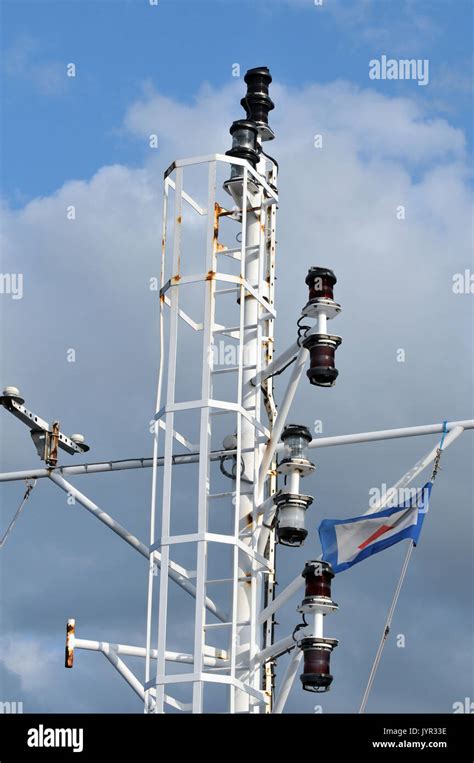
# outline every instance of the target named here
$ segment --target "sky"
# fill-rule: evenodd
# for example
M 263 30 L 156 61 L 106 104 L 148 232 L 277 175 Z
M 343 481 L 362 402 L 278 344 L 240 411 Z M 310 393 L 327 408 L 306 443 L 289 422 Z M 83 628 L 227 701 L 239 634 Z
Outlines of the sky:
M 338 278 L 336 297 L 344 309 L 333 329 L 344 338 L 337 355 L 338 381 L 332 390 L 313 388 L 303 380 L 289 417 L 311 428 L 320 419 L 324 436 L 471 418 L 473 409 L 472 326 L 472 98 L 472 3 L 413 0 L 326 0 L 319 6 L 310 0 L 209 1 L 79 0 L 1 1 L 1 273 L 23 275 L 21 297 L 3 288 L 0 298 L 2 359 L 0 382 L 19 386 L 30 408 L 48 420 L 60 419 L 64 432 L 83 431 L 91 447 L 90 460 L 149 456 L 158 359 L 157 299 L 148 282 L 159 274 L 162 172 L 175 159 L 229 149 L 231 122 L 243 116 L 240 106 L 246 68 L 269 65 L 275 109 L 269 118 L 277 136 L 270 151 L 280 163 L 276 305 L 278 351 L 294 341 L 296 322 L 307 295 L 304 277 L 312 264 L 333 268 Z M 145 561 L 46 480 L 40 480 L 1 555 L 0 700 L 22 702 L 27 712 L 142 712 L 140 701 L 101 655 L 79 651 L 73 671 L 63 670 L 65 620 L 76 617 L 78 637 L 141 645 L 144 641 L 147 571 Z M 467 432 L 445 453 L 419 546 L 415 551 L 367 712 L 453 712 L 453 705 L 473 695 L 473 594 L 472 432 Z M 332 656 L 333 688 L 316 700 L 295 682 L 287 707 L 290 712 L 354 712 L 358 709 L 405 550 L 400 544 L 335 577 L 332 592 L 341 610 L 326 621 L 325 632 L 341 641 Z M 316 530 L 321 519 L 356 516 L 367 510 L 370 489 L 394 482 L 437 443 L 436 436 L 312 451 L 317 470 L 303 485 L 316 500 L 307 515 L 310 534 L 302 550 L 278 549 L 280 591 L 320 551 Z M 148 537 L 151 473 L 145 470 L 76 478 L 73 483 L 145 541 Z M 1 470 L 35 467 L 39 461 L 26 429 L 3 410 Z M 426 79 L 371 79 L 371 60 L 420 59 Z M 2 483 L 0 527 L 5 528 L 22 498 L 23 483 Z M 185 646 L 188 601 L 178 588 L 173 606 L 175 644 Z M 279 616 L 278 636 L 289 634 L 298 619 L 295 599 Z M 185 478 L 176 487 L 177 522 L 194 500 Z M 276 386 L 279 401 L 285 388 L 283 375 Z M 149 135 L 158 135 L 158 149 L 150 148 Z M 452 287 L 462 273 L 464 288 Z M 72 204 L 77 219 L 66 218 Z M 142 665 L 129 661 L 141 676 Z

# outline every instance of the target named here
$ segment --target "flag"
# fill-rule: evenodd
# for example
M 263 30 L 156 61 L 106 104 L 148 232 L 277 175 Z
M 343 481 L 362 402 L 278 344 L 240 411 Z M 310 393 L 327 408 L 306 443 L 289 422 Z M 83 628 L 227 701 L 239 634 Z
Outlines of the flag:
M 323 552 L 322 560 L 331 564 L 334 573 L 341 572 L 368 557 L 406 538 L 411 538 L 417 544 L 424 518 L 428 508 L 432 484 L 431 480 L 405 503 L 370 514 L 348 519 L 338 520 L 327 519 L 322 521 L 319 527 L 319 534 Z

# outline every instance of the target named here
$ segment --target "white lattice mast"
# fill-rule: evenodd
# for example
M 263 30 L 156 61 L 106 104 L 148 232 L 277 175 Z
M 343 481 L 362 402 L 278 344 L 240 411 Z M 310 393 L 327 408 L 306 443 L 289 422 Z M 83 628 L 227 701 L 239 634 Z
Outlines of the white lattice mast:
M 157 469 L 153 472 L 153 494 L 161 504 L 161 531 L 151 538 L 151 552 L 161 552 L 161 572 L 158 587 L 150 555 L 148 623 L 148 649 L 151 653 L 154 630 L 157 638 L 156 661 L 148 660 L 146 686 L 149 710 L 163 713 L 170 685 L 190 683 L 192 690 L 187 702 L 196 713 L 205 711 L 204 690 L 209 683 L 227 687 L 226 709 L 231 712 L 260 711 L 271 699 L 262 689 L 261 666 L 253 660 L 261 645 L 261 626 L 258 619 L 267 575 L 274 577 L 273 565 L 258 549 L 258 477 L 264 445 L 270 435 L 260 387 L 251 384 L 251 379 L 265 368 L 270 357 L 268 347 L 273 338 L 274 300 L 275 214 L 268 211 L 276 206 L 276 166 L 261 154 L 261 141 L 273 135 L 266 124 L 258 119 L 237 121 L 232 125 L 233 148 L 226 154 L 175 162 L 166 173 L 161 300 L 162 321 L 168 323 L 165 342 L 161 348 L 161 362 L 166 364 L 164 403 L 154 418 L 164 431 L 164 455 L 161 497 L 156 489 Z M 168 563 L 171 549 L 174 555 L 182 553 L 195 561 L 196 600 L 192 617 L 194 632 L 192 672 L 169 674 L 166 658 L 170 617 L 176 602 L 169 592 Z M 199 448 L 199 464 L 194 480 L 196 500 L 187 508 L 196 514 L 194 532 L 173 532 L 174 515 L 183 514 L 173 486 L 175 443 L 187 446 L 196 434 Z M 201 380 L 199 396 L 193 396 L 187 383 L 182 384 L 184 399 L 176 400 L 179 373 L 190 374 L 178 360 L 182 349 L 180 323 L 185 323 L 199 337 L 200 363 L 193 366 L 193 375 Z M 217 441 L 214 435 L 218 415 L 227 421 L 224 441 L 230 445 L 226 459 L 233 467 L 232 491 L 215 490 L 217 465 L 210 460 Z M 198 254 L 188 272 L 185 251 L 186 225 L 193 226 L 192 215 L 205 217 L 205 240 L 192 251 Z M 209 560 L 216 546 L 232 550 L 227 576 L 219 581 L 209 579 Z M 215 359 L 216 335 L 234 341 L 236 365 L 218 367 Z M 227 534 L 211 532 L 212 516 L 216 500 L 223 500 L 233 528 Z M 217 648 L 207 643 L 211 631 L 223 633 L 219 654 L 225 654 L 221 672 L 206 667 L 205 658 Z M 198 168 L 206 176 L 207 198 L 204 204 L 193 197 L 185 181 Z M 219 584 L 227 587 L 224 608 L 215 608 L 210 588 Z M 267 70 L 253 70 L 250 76 L 266 83 L 266 95 L 258 94 L 256 99 L 269 105 Z M 189 285 L 200 286 L 201 303 L 188 308 Z M 225 385 L 227 395 L 216 391 L 216 378 L 225 375 L 237 382 Z M 220 304 L 230 294 L 235 304 L 222 310 L 223 320 L 231 320 L 230 324 L 219 322 Z M 175 421 L 184 411 L 186 431 L 179 431 Z M 226 208 L 221 200 L 230 197 L 234 204 Z M 226 236 L 241 243 L 236 246 L 224 240 Z M 224 219 L 230 231 L 222 231 Z

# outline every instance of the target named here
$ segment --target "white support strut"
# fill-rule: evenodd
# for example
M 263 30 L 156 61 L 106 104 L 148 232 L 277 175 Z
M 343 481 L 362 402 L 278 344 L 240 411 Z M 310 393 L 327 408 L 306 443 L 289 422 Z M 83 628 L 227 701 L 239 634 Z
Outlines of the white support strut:
M 49 477 L 51 474 L 76 475 L 111 472 L 130 469 L 152 468 L 153 458 L 139 458 L 78 465 L 72 465 L 57 467 L 53 469 L 33 468 L 26 470 L 0 473 L 0 482 L 17 481 L 28 479 L 40 479 Z M 443 433 L 443 423 L 434 424 L 402 428 L 324 437 L 314 439 L 307 445 L 310 449 L 379 441 Z M 174 465 L 184 465 L 199 462 L 199 453 L 174 455 L 173 460 Z M 474 430 L 474 419 L 447 422 L 446 428 L 448 432 L 456 427 L 460 426 L 465 430 Z M 234 455 L 235 451 L 220 450 L 211 452 L 210 457 L 211 461 L 219 461 L 223 456 Z M 284 446 L 280 442 L 275 451 L 280 453 Z M 163 457 L 157 459 L 157 466 L 163 466 Z
M 116 644 L 102 641 L 74 638 L 74 648 L 92 651 L 104 651 L 104 649 L 110 650 L 114 652 L 118 655 L 122 654 L 128 656 L 146 658 L 146 648 L 130 645 Z M 226 653 L 207 646 L 205 649 L 205 665 L 212 667 L 221 667 L 227 665 Z M 166 661 L 188 664 L 193 664 L 194 659 L 193 655 L 180 652 L 175 652 L 166 650 Z M 153 649 L 151 653 L 152 658 L 156 659 L 157 654 L 157 650 Z
M 303 654 L 301 649 L 296 648 L 291 656 L 287 669 L 283 678 L 281 687 L 273 710 L 273 714 L 282 714 L 293 684 L 295 678 L 298 671 L 299 665 Z
M 264 453 L 259 473 L 258 491 L 257 492 L 258 496 L 262 496 L 264 483 L 267 477 L 267 473 L 278 445 L 292 403 L 305 366 L 310 352 L 306 348 L 302 347 L 299 352 L 289 380 L 287 389 L 277 415 L 272 434 Z

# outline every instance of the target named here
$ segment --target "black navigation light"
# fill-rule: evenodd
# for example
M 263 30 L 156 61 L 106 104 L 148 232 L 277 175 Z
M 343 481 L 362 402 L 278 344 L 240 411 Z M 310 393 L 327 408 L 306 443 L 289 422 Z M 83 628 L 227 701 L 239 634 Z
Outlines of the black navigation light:
M 319 386 L 328 387 L 333 386 L 337 377 L 339 372 L 335 367 L 335 351 L 342 341 L 339 336 L 324 334 L 311 334 L 303 340 L 303 344 L 310 352 L 310 368 L 306 371 L 311 384 Z
M 330 656 L 333 649 L 337 646 L 338 642 L 336 639 L 332 639 L 320 637 L 309 637 L 301 640 L 298 645 L 303 652 L 304 668 L 300 678 L 304 690 L 314 692 L 323 692 L 328 691 L 334 677 L 330 674 Z
M 337 278 L 332 270 L 326 268 L 316 267 L 311 267 L 305 280 L 306 283 L 309 287 L 309 302 L 317 298 L 334 299 L 333 290 L 334 286 L 337 282 Z
M 338 605 L 331 599 L 331 584 L 334 574 L 329 563 L 319 560 L 311 560 L 306 563 L 302 575 L 305 580 L 305 596 L 298 610 L 305 617 L 304 621 L 308 628 L 305 635 L 298 644 L 303 653 L 304 663 L 303 672 L 300 677 L 304 691 L 323 692 L 328 690 L 332 682 L 333 678 L 330 672 L 330 658 L 332 650 L 338 645 L 338 640 L 330 638 L 325 638 L 323 632 L 323 624 L 325 615 L 338 611 Z
M 268 124 L 268 112 L 274 108 L 274 104 L 269 95 L 269 85 L 272 80 L 268 67 L 258 67 L 248 70 L 244 78 L 247 85 L 247 93 L 240 101 L 246 113 L 246 118 L 234 121 L 230 129 L 232 137 L 232 148 L 226 152 L 226 156 L 237 158 L 248 162 L 254 173 L 259 165 L 262 148 L 261 143 L 275 138 L 273 131 Z M 244 166 L 236 164 L 231 164 L 231 177 L 224 182 L 224 188 L 232 197 L 240 209 L 243 202 L 243 190 Z M 247 181 L 247 188 L 252 193 L 256 193 L 259 185 L 257 176 L 249 171 Z
M 284 449 L 285 459 L 296 459 L 298 460 L 306 458 L 306 449 L 308 444 L 312 439 L 311 434 L 308 428 L 304 426 L 293 424 L 287 424 L 283 430 L 281 437 L 285 447 Z
M 308 301 L 302 311 L 302 316 L 314 319 L 316 323 L 313 329 L 307 331 L 301 344 L 310 351 L 310 366 L 307 375 L 311 383 L 318 386 L 328 387 L 333 386 L 338 375 L 338 371 L 335 366 L 335 351 L 342 341 L 340 337 L 328 333 L 327 322 L 336 317 L 341 311 L 341 305 L 334 301 L 334 286 L 337 282 L 337 278 L 331 269 L 319 267 L 310 267 L 304 283 L 309 287 Z
M 278 540 L 282 545 L 291 546 L 301 546 L 309 533 L 305 528 L 305 515 L 306 511 L 313 501 L 312 496 L 283 492 L 275 495 L 274 499 L 278 512 L 278 519 L 276 532 Z
M 331 582 L 334 577 L 331 565 L 327 562 L 316 560 L 312 560 L 307 562 L 301 575 L 305 578 L 305 597 L 303 601 L 303 605 L 310 603 L 316 598 L 318 599 L 323 598 L 331 600 Z
M 270 140 L 274 138 L 274 134 L 268 123 L 268 113 L 274 108 L 274 104 L 269 95 L 269 84 L 273 81 L 268 67 L 257 67 L 248 70 L 244 78 L 247 85 L 247 94 L 241 99 L 241 104 L 246 111 L 247 118 L 256 124 L 262 141 Z
M 306 455 L 306 450 L 312 438 L 309 429 L 304 426 L 293 424 L 287 424 L 280 437 L 284 444 L 283 457 L 278 464 L 278 472 L 285 475 L 286 491 L 275 495 L 274 500 L 278 510 L 277 517 L 277 538 L 281 544 L 289 546 L 301 546 L 308 534 L 305 528 L 305 513 L 314 500 L 311 496 L 301 494 L 299 490 L 300 478 L 306 476 L 315 470 L 315 466 L 309 460 Z
M 259 159 L 260 147 L 258 141 L 258 130 L 256 125 L 252 122 L 248 120 L 237 120 L 231 125 L 230 132 L 232 136 L 232 148 L 226 152 L 226 155 L 239 158 L 248 161 L 255 170 Z M 239 165 L 231 165 L 231 181 L 243 176 L 243 167 Z

